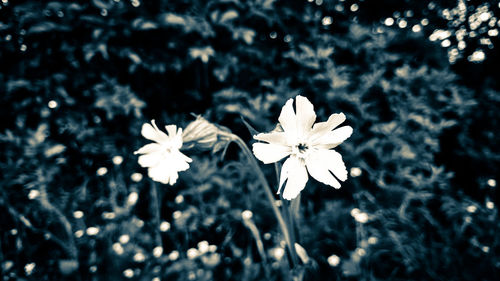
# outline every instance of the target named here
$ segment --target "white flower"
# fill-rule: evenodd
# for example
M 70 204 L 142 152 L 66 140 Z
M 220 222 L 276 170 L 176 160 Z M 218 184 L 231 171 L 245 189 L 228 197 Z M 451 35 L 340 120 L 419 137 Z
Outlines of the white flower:
M 174 185 L 178 178 L 178 172 L 187 170 L 192 159 L 183 154 L 179 150 L 182 146 L 183 141 L 182 136 L 182 128 L 177 129 L 176 125 L 165 125 L 168 135 L 158 129 L 153 119 L 151 122 L 153 126 L 147 123 L 144 124 L 142 128 L 141 133 L 145 138 L 153 141 L 156 143 L 151 143 L 144 146 L 135 152 L 133 154 L 144 154 L 139 157 L 138 161 L 141 166 L 148 168 L 148 175 L 155 181 L 162 182 L 160 183 Z
M 347 171 L 341 155 L 332 149 L 339 145 L 351 135 L 353 130 L 349 125 L 334 129 L 347 119 L 343 113 L 331 115 L 327 121 L 314 124 L 316 117 L 313 106 L 307 98 L 300 96 L 296 96 L 296 114 L 293 108 L 293 99 L 289 99 L 283 108 L 279 117 L 279 122 L 283 130 L 275 130 L 269 133 L 260 133 L 253 138 L 267 143 L 258 142 L 253 144 L 253 152 L 258 159 L 267 164 L 279 161 L 285 157 L 290 156 L 284 163 L 281 171 L 278 195 L 283 185 L 287 180 L 283 193 L 283 198 L 290 200 L 296 197 L 305 186 L 308 179 L 308 173 L 317 180 L 337 189 L 341 187 L 338 180 L 345 181 L 347 177 Z

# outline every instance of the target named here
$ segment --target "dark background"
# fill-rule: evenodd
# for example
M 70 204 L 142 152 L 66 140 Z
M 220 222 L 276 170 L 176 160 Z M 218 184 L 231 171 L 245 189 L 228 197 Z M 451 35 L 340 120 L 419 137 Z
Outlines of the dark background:
M 499 5 L 497 1 L 266 1 L 154 1 L 104 0 L 82 1 L 1 1 L 0 6 L 0 120 L 0 269 L 4 280 L 152 280 L 156 277 L 171 280 L 264 280 L 264 267 L 271 268 L 273 280 L 289 280 L 290 274 L 285 256 L 280 261 L 274 254 L 282 239 L 263 193 L 234 146 L 223 159 L 204 153 L 188 155 L 195 161 L 174 186 L 159 185 L 161 206 L 160 219 L 172 225 L 168 231 L 157 233 L 151 194 L 155 185 L 132 153 L 147 142 L 140 134 L 142 124 L 156 118 L 159 125 L 176 124 L 183 127 L 194 119 L 189 113 L 203 114 L 208 120 L 228 127 L 250 144 L 251 136 L 239 117 L 243 116 L 258 131 L 271 131 L 286 100 L 299 94 L 310 98 L 321 122 L 333 113 L 344 112 L 355 134 L 338 148 L 348 168 L 359 168 L 362 174 L 353 173 L 338 191 L 311 180 L 302 194 L 300 242 L 312 258 L 304 280 L 497 280 L 500 264 L 498 207 L 500 195 L 496 188 L 500 158 L 496 133 L 499 127 L 498 54 Z M 241 221 L 240 212 L 250 209 L 262 237 L 269 260 L 262 262 L 250 232 Z M 205 239 L 218 250 L 190 259 L 185 252 Z M 369 217 L 366 223 L 357 222 L 350 213 L 357 207 Z M 340 264 L 331 266 L 327 259 L 333 255 L 340 257 Z M 163 255 L 153 255 L 153 248 L 163 244 Z M 136 203 L 129 201 L 131 192 L 139 197 Z M 169 255 L 173 250 L 181 253 L 176 260 Z M 273 168 L 265 166 L 270 178 L 274 176 Z M 128 234 L 129 242 L 119 239 Z

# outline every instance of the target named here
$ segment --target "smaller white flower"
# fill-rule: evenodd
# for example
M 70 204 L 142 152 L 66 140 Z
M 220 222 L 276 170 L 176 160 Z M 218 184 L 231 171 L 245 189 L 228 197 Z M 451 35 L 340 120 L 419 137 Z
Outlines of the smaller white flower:
M 133 153 L 136 154 L 143 154 L 138 158 L 138 163 L 143 167 L 148 168 L 148 175 L 155 181 L 171 185 L 175 184 L 178 178 L 178 172 L 187 170 L 192 159 L 180 152 L 183 143 L 182 134 L 182 128 L 177 129 L 176 125 L 169 125 L 165 126 L 167 134 L 157 128 L 154 120 L 151 120 L 152 125 L 145 123 L 142 128 L 141 133 L 145 138 L 155 142 L 146 145 Z

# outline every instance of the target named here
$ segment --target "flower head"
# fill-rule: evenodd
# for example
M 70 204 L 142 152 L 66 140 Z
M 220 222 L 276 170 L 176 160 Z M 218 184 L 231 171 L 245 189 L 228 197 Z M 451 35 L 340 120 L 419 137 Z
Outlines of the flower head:
M 343 113 L 332 114 L 327 121 L 314 124 L 316 117 L 313 106 L 307 98 L 300 96 L 296 96 L 296 113 L 293 107 L 293 99 L 289 99 L 283 107 L 280 116 L 278 129 L 268 133 L 261 133 L 253 137 L 261 142 L 253 143 L 253 152 L 258 159 L 267 164 L 279 161 L 288 156 L 282 167 L 278 192 L 280 193 L 282 186 L 286 182 L 283 192 L 283 198 L 290 200 L 296 197 L 305 186 L 308 180 L 308 174 L 319 181 L 337 189 L 341 187 L 339 181 L 347 180 L 347 171 L 341 155 L 333 149 L 347 139 L 352 134 L 353 130 L 350 126 L 335 128 L 347 119 Z
M 148 175 L 155 181 L 162 182 L 160 183 L 174 185 L 178 178 L 178 172 L 187 170 L 192 159 L 188 157 L 179 151 L 182 146 L 183 141 L 182 136 L 182 128 L 177 129 L 176 125 L 169 125 L 165 126 L 167 134 L 157 128 L 154 120 L 151 120 L 152 125 L 145 123 L 142 128 L 141 133 L 145 138 L 155 142 L 146 145 L 133 153 L 136 154 L 143 154 L 139 157 L 138 161 L 141 166 L 148 168 Z
M 215 125 L 211 123 L 201 116 L 197 116 L 196 120 L 190 123 L 184 130 L 182 136 L 184 143 L 184 148 L 189 148 L 196 147 L 200 149 L 210 149 L 214 146 L 218 139 L 218 129 Z

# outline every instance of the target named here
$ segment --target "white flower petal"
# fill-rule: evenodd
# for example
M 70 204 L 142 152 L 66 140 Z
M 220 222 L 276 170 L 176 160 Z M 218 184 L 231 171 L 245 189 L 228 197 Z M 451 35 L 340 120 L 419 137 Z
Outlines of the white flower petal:
M 314 124 L 313 128 L 311 132 L 311 135 L 315 138 L 321 137 L 322 135 L 331 131 L 346 120 L 346 116 L 342 113 L 337 113 L 339 114 L 334 114 L 330 115 L 330 116 L 326 122 L 321 122 Z
M 257 143 L 253 143 L 253 152 L 256 157 L 261 161 L 266 164 L 273 163 L 278 161 L 287 156 L 291 154 L 291 148 L 289 147 L 277 144 Z
M 180 152 L 176 151 L 167 154 L 160 162 L 153 166 L 148 169 L 148 175 L 154 180 L 162 183 L 171 185 L 175 184 L 178 178 L 178 172 L 188 170 L 189 166 L 188 162 L 192 162 L 192 159 L 191 159 Z
M 173 161 L 175 165 L 177 171 L 184 171 L 188 169 L 189 168 L 189 164 L 187 164 L 192 162 L 192 159 L 183 154 L 183 153 L 179 151 L 175 151 L 171 153 L 171 158 Z
M 163 157 L 162 153 L 155 152 L 155 153 L 146 154 L 139 156 L 138 161 L 139 164 L 143 167 L 152 167 L 159 164 L 162 160 L 163 162 Z
M 165 127 L 169 135 L 170 143 L 171 147 L 176 149 L 180 149 L 182 146 L 183 141 L 182 136 L 182 128 L 180 128 L 176 129 L 176 125 L 167 125 Z
M 352 127 L 348 126 L 344 126 L 339 128 L 325 134 L 319 138 L 316 139 L 312 141 L 313 145 L 313 146 L 317 146 L 324 149 L 330 149 L 336 147 L 352 135 L 353 131 Z
M 166 125 L 165 127 L 170 138 L 172 138 L 176 136 L 177 134 L 177 126 L 175 125 Z
M 176 182 L 178 178 L 178 173 L 172 172 L 172 173 L 169 179 L 169 183 L 170 185 L 174 185 Z
M 283 107 L 278 120 L 283 129 L 286 134 L 287 138 L 291 141 L 295 141 L 297 137 L 297 121 L 295 113 L 293 107 L 293 99 L 289 99 Z
M 314 108 L 311 102 L 305 97 L 299 96 L 296 97 L 296 113 L 297 125 L 298 137 L 300 138 L 302 137 L 311 130 L 314 123 L 316 119 L 316 115 L 314 111 Z
M 339 189 L 341 186 L 338 180 L 334 178 L 334 177 L 330 172 L 329 168 L 331 165 L 330 160 L 325 152 L 321 150 L 315 152 L 310 154 L 306 159 L 306 166 L 309 173 L 313 178 L 327 185 L 329 185 L 337 189 Z
M 290 162 L 288 158 L 284 163 L 281 168 L 280 176 L 280 180 L 278 188 L 277 194 L 280 194 L 282 189 L 283 185 L 287 179 L 288 178 L 288 174 L 290 169 L 291 161 Z
M 161 151 L 162 150 L 162 146 L 157 143 L 152 143 L 145 145 L 138 150 L 133 153 L 135 154 L 147 154 Z
M 152 125 L 151 125 L 147 123 L 143 124 L 142 128 L 141 133 L 145 138 L 159 143 L 166 141 L 168 141 L 168 136 L 163 132 L 159 130 L 155 123 L 155 120 L 151 120 Z
M 306 184 L 308 180 L 308 176 L 306 168 L 303 162 L 299 158 L 295 157 L 291 157 L 286 160 L 283 166 L 286 166 L 285 171 L 285 175 L 282 171 L 280 178 L 280 183 L 284 182 L 283 178 L 288 178 L 283 192 L 283 198 L 289 200 L 296 198 L 299 193 L 304 189 Z
M 261 141 L 264 141 L 273 144 L 279 144 L 285 146 L 287 145 L 286 136 L 287 135 L 283 132 L 272 132 L 268 133 L 261 133 L 257 135 L 254 136 L 254 139 Z
M 178 177 L 178 175 L 176 171 L 172 170 L 170 166 L 165 163 L 161 163 L 163 164 L 157 165 L 148 169 L 148 176 L 152 178 L 155 181 L 165 184 L 169 184 L 173 185 L 176 181 Z
M 348 173 L 345 165 L 342 159 L 342 158 L 341 154 L 333 150 L 320 150 L 318 153 L 323 160 L 322 162 L 326 164 L 329 171 L 330 170 L 334 174 L 336 178 L 342 181 L 346 181 Z

